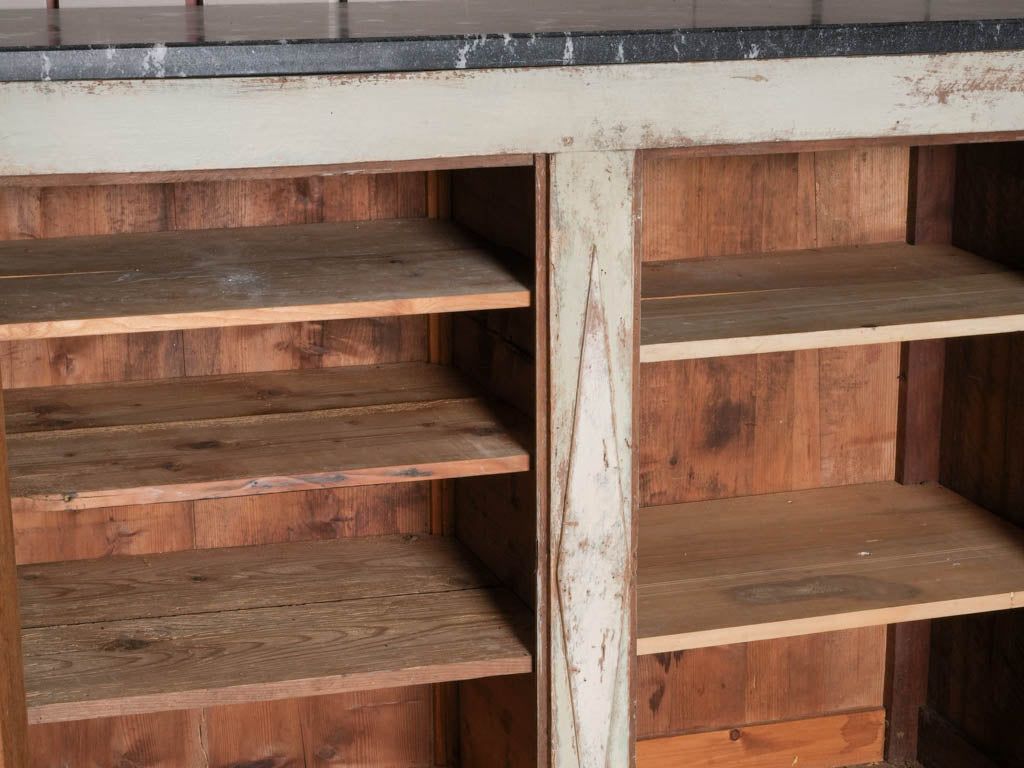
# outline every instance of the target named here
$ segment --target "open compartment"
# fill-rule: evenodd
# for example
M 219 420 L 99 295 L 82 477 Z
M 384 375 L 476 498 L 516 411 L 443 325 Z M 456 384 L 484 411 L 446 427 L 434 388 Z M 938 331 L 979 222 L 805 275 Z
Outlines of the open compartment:
M 916 757 L 917 716 L 928 660 L 927 619 L 1013 608 L 1024 581 L 1024 534 L 982 494 L 955 480 L 965 447 L 989 440 L 976 429 L 953 437 L 955 413 L 980 372 L 949 364 L 949 351 L 1002 338 L 983 335 L 1020 330 L 1024 283 L 1016 269 L 1023 240 L 1003 237 L 995 248 L 973 233 L 1014 217 L 1009 189 L 1020 182 L 978 184 L 978 153 L 1020 154 L 1018 145 L 957 147 L 862 146 L 845 149 L 727 157 L 651 152 L 644 161 L 638 458 L 640 482 L 638 577 L 638 766 L 791 764 L 827 768 Z
M 97 185 L 62 179 L 60 186 L 0 186 L 6 217 L 0 228 L 0 352 L 32 764 L 294 765 L 492 766 L 499 752 L 531 766 L 538 757 L 535 612 L 540 588 L 535 458 L 546 417 L 543 362 L 536 362 L 537 309 L 546 286 L 536 230 L 546 170 L 531 157 L 475 158 L 470 169 L 420 163 L 291 177 L 279 170 L 197 175 L 195 179 L 104 179 Z

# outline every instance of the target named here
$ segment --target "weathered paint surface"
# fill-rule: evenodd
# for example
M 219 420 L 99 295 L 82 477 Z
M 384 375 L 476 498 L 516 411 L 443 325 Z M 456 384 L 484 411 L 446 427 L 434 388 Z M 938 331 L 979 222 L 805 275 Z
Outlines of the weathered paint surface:
M 504 153 L 624 150 L 641 148 L 1024 130 L 1024 51 L 954 54 L 434 72 L 408 74 L 164 80 L 0 83 L 0 175 L 174 170 L 383 161 Z
M 631 698 L 630 693 L 632 597 L 632 396 L 634 357 L 634 291 L 633 152 L 564 154 L 553 157 L 551 171 L 550 290 L 551 404 L 551 584 L 552 765 L 556 768 L 623 768 L 631 763 Z

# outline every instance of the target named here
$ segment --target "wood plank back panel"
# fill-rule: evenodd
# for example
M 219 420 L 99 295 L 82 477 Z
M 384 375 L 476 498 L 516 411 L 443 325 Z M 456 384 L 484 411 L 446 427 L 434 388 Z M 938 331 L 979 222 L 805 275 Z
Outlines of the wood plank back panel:
M 638 684 L 638 739 L 732 727 L 738 724 L 806 718 L 832 711 L 849 710 L 877 706 L 881 695 L 885 660 L 874 652 L 884 637 L 884 626 L 667 653 L 641 658 L 640 673 Z
M 638 455 L 640 505 L 647 505 L 892 479 L 894 475 L 899 363 L 899 347 L 893 344 L 642 365 L 640 370 Z M 841 150 L 726 157 L 645 156 L 642 230 L 644 262 L 701 258 L 905 240 L 907 224 L 909 148 L 872 146 Z M 749 672 L 722 658 L 718 648 L 686 651 L 688 669 L 701 670 L 700 682 L 677 683 L 676 697 L 690 697 L 707 716 L 707 727 L 732 727 L 759 720 L 757 712 L 747 713 L 746 686 L 775 691 L 790 690 L 789 668 L 780 663 Z M 795 718 L 838 711 L 850 706 L 881 706 L 885 632 L 857 630 L 807 637 L 809 652 L 856 658 L 863 673 L 851 677 L 847 685 L 825 689 L 820 696 L 791 693 Z M 650 706 L 658 684 L 639 700 L 639 716 L 646 736 L 695 730 L 702 719 L 660 720 Z M 659 656 L 639 658 L 640 680 L 659 680 Z M 761 654 L 785 656 L 788 640 L 758 642 Z M 740 644 L 731 652 L 740 658 L 755 652 Z
M 15 574 L 15 535 L 12 524 L 8 479 L 6 443 L 4 425 L 0 422 L 0 768 L 23 768 L 27 763 L 27 728 L 24 679 L 18 595 Z M 0 414 L 3 414 L 4 398 L 0 388 Z
M 547 432 L 546 357 L 537 358 L 536 349 L 546 349 L 544 333 L 546 329 L 547 197 L 546 158 L 539 158 L 534 167 L 467 170 L 452 172 L 451 216 L 457 223 L 516 253 L 534 298 L 529 308 L 452 315 L 452 356 L 454 365 L 476 382 L 479 388 L 533 419 L 534 429 L 529 442 L 533 459 L 529 472 L 482 478 L 463 478 L 452 482 L 456 535 L 531 607 L 544 606 L 538 565 L 546 522 L 538 480 L 543 478 L 541 448 Z M 545 635 L 539 626 L 535 640 L 535 669 L 532 675 L 465 681 L 458 685 L 459 764 L 464 768 L 487 768 L 498 764 L 515 768 L 533 768 L 547 765 L 547 740 L 536 736 L 546 726 Z M 524 748 L 537 743 L 537 751 Z
M 389 720 L 374 717 L 380 709 L 362 693 L 275 702 L 275 711 L 288 711 L 294 727 L 274 729 L 258 705 L 29 727 L 33 768 L 49 768 L 57 758 L 74 765 L 190 766 L 205 753 L 212 768 L 255 764 L 273 755 L 281 767 L 303 755 L 307 765 L 330 765 L 332 749 L 343 759 L 355 756 L 397 766 L 428 765 L 431 721 L 430 691 L 416 686 L 388 698 Z M 108 178 L 102 186 L 0 187 L 0 239 L 66 236 L 422 216 L 427 213 L 424 173 L 386 173 L 309 179 L 209 181 L 119 184 Z M 430 513 L 424 483 L 315 491 L 179 504 L 20 514 L 15 520 L 17 558 L 23 563 L 184 549 L 381 534 L 426 532 Z M 0 343 L 0 381 L 5 388 L 389 362 L 428 360 L 427 318 L 415 316 Z
M 903 484 L 938 481 L 940 468 L 944 377 L 946 346 L 944 339 L 901 343 L 900 384 L 896 468 L 896 479 Z M 886 758 L 895 762 L 915 760 L 918 750 L 919 711 L 926 704 L 931 630 L 929 621 L 892 624 L 888 627 L 885 699 L 889 720 L 886 736 Z M 907 240 L 915 245 L 952 243 L 957 149 L 954 145 L 937 147 L 916 147 L 911 150 Z
M 1024 763 L 1024 735 L 1014 714 L 1024 706 L 1024 617 L 1013 611 L 933 622 L 928 690 L 929 717 L 923 717 L 920 752 L 938 768 L 958 764 L 1011 766 Z M 952 341 L 947 342 L 940 476 L 942 482 L 980 505 L 1020 526 L 1024 525 L 1024 367 L 1024 333 Z M 1024 201 L 1024 143 L 1016 143 L 958 147 L 953 243 L 1000 262 L 1021 266 L 1024 252 L 1024 219 L 1019 215 Z

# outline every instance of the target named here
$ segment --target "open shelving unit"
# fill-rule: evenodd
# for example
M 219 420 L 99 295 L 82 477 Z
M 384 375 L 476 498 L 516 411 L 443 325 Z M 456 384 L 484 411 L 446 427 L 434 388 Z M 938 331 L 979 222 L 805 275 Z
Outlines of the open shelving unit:
M 999 162 L 970 163 L 985 149 L 868 147 L 744 158 L 649 152 L 644 168 L 639 350 L 639 499 L 637 564 L 638 768 L 727 764 L 735 768 L 796 764 L 826 768 L 916 758 L 919 709 L 923 729 L 942 694 L 926 700 L 927 679 L 944 679 L 944 664 L 964 665 L 948 639 L 950 618 L 1018 609 L 1024 581 L 1024 538 L 1012 474 L 1017 471 L 1020 392 L 1002 384 L 1005 347 L 1024 326 L 1024 284 L 1013 212 L 997 207 L 1015 195 Z
M 201 732 L 204 752 L 258 722 L 278 726 L 262 707 L 295 707 L 329 728 L 320 752 L 378 751 L 403 764 L 453 765 L 461 747 L 486 762 L 492 749 L 537 757 L 536 665 L 537 533 L 541 518 L 533 490 L 503 496 L 507 483 L 533 489 L 537 434 L 547 413 L 538 406 L 543 367 L 534 357 L 539 263 L 536 191 L 544 172 L 523 162 L 424 172 L 415 165 L 332 180 L 274 180 L 266 184 L 286 190 L 336 185 L 335 211 L 358 220 L 287 224 L 288 208 L 269 212 L 270 226 L 137 231 L 19 240 L 0 242 L 0 341 L 14 380 L 39 372 L 38 350 L 62 350 L 64 365 L 54 385 L 8 386 L 1 399 L 14 529 L 30 747 L 76 740 L 76 759 L 106 764 L 103 739 L 75 736 L 141 717 L 158 724 L 192 711 L 214 723 Z M 119 346 L 167 356 L 176 375 L 126 376 L 115 371 L 79 381 L 75 364 Z M 223 195 L 216 179 L 186 183 L 164 196 Z M 501 721 L 508 743 L 475 737 Z M 179 764 L 189 744 L 167 744 L 167 764 Z M 238 764 L 263 764 L 256 738 Z M 374 706 L 392 707 L 401 728 L 371 712 Z M 129 199 L 138 189 L 128 180 L 118 193 Z M 86 555 L 76 555 L 76 536 L 87 540 Z M 169 514 L 182 530 L 162 531 Z M 355 728 L 350 745 L 333 742 Z M 359 209 L 367 188 L 373 205 Z

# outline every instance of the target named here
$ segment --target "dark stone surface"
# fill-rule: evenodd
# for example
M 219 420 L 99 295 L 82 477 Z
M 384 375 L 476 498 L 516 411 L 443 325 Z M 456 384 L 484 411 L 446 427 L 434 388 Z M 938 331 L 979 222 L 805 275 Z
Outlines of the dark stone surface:
M 537 66 L 590 65 L 1024 49 L 1024 0 L 643 0 L 633 3 L 611 0 L 408 0 L 404 1 L 266 5 L 232 5 L 0 11 L 0 80 L 50 80 L 390 72 Z

